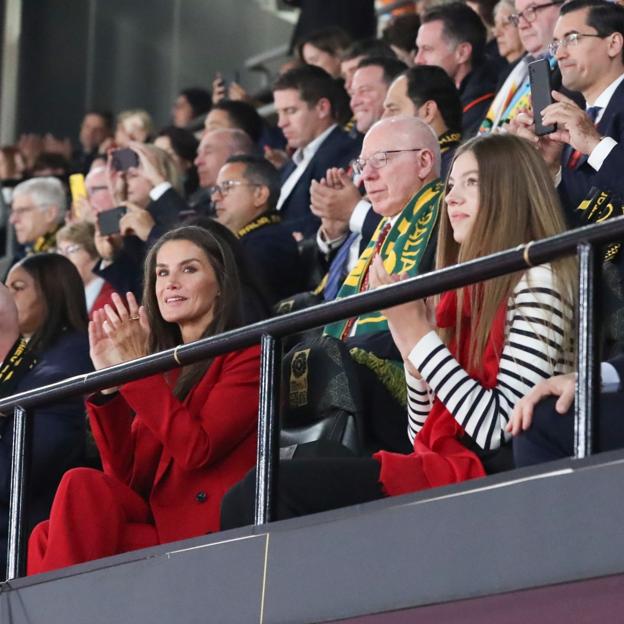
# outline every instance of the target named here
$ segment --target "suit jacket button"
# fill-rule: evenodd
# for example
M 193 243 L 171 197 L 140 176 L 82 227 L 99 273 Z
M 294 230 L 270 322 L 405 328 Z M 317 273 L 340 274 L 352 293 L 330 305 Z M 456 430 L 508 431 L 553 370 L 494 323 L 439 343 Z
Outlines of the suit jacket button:
M 196 501 L 199 503 L 204 503 L 207 499 L 207 495 L 205 491 L 199 491 L 196 495 Z

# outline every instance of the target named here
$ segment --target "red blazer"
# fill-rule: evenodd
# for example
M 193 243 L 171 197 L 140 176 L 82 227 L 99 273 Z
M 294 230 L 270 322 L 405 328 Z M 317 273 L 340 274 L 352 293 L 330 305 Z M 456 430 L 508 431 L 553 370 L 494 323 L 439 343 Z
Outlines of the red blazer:
M 206 374 L 182 403 L 173 395 L 165 374 L 161 374 L 128 383 L 110 400 L 100 405 L 88 401 L 88 411 L 94 437 L 101 454 L 104 472 L 124 482 L 145 498 L 151 508 L 160 543 L 190 538 L 218 530 L 221 500 L 226 491 L 241 479 L 254 466 L 256 459 L 257 419 L 259 391 L 259 347 L 255 347 L 216 357 Z

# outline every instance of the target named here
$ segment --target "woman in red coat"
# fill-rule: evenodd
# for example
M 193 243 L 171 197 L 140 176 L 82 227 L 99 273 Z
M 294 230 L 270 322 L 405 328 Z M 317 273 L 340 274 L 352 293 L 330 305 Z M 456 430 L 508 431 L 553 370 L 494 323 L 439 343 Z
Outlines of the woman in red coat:
M 147 546 L 199 536 L 219 529 L 219 511 L 223 494 L 255 464 L 258 397 L 259 349 L 255 347 L 186 366 L 170 373 L 154 375 L 94 394 L 88 404 L 89 418 L 102 459 L 103 472 L 79 468 L 66 474 L 58 489 L 49 520 L 35 527 L 29 542 L 28 574 L 38 573 Z M 144 308 L 129 293 L 126 306 L 120 297 L 114 294 L 113 305 L 96 312 L 89 328 L 91 357 L 97 370 L 183 343 L 187 343 L 234 328 L 238 323 L 240 307 L 237 272 L 231 252 L 214 235 L 199 227 L 184 227 L 166 234 L 155 244 L 146 261 Z

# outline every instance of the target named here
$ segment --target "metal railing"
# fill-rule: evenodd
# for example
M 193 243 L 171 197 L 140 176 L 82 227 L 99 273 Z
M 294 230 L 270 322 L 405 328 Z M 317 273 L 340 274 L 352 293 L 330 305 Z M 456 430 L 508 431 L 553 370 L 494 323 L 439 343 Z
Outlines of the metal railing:
M 575 415 L 575 456 L 582 457 L 591 454 L 595 395 L 597 384 L 596 350 L 594 328 L 596 322 L 594 289 L 600 265 L 596 258 L 597 246 L 624 238 L 624 216 L 603 223 L 584 227 L 458 265 L 412 278 L 399 283 L 274 318 L 98 371 L 73 377 L 50 385 L 0 399 L 0 414 L 14 409 L 14 438 L 9 519 L 7 581 L 23 573 L 26 537 L 23 533 L 27 484 L 24 471 L 28 454 L 28 410 L 39 405 L 120 385 L 126 382 L 260 343 L 261 347 L 261 370 L 259 409 L 255 524 L 265 524 L 271 520 L 277 475 L 278 409 L 282 337 L 343 319 L 429 296 L 552 261 L 563 256 L 579 253 L 578 375 Z

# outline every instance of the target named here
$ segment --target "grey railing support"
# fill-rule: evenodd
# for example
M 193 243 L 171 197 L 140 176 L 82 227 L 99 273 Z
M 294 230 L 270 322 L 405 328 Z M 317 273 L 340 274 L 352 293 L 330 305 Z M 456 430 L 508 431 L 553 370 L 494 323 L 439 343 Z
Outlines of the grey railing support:
M 26 520 L 28 500 L 27 495 L 30 460 L 31 433 L 32 425 L 25 410 L 18 406 L 14 407 L 13 427 L 13 439 L 11 465 L 9 513 L 7 549 L 7 581 L 25 575 L 26 567 L 26 560 L 27 524 Z
M 263 335 L 261 342 L 261 359 L 257 457 L 256 482 L 255 525 L 261 525 L 272 521 L 274 498 L 277 485 L 277 475 L 279 455 L 279 391 L 281 371 L 281 341 L 270 335 Z
M 577 380 L 575 397 L 574 444 L 575 458 L 583 458 L 591 455 L 596 437 L 597 391 L 600 385 L 599 376 L 599 368 L 596 361 L 598 339 L 596 335 L 597 328 L 598 284 L 600 265 L 596 249 L 592 244 L 583 242 L 578 245 L 579 271 L 579 293 L 577 343 L 578 348 L 577 365 Z

